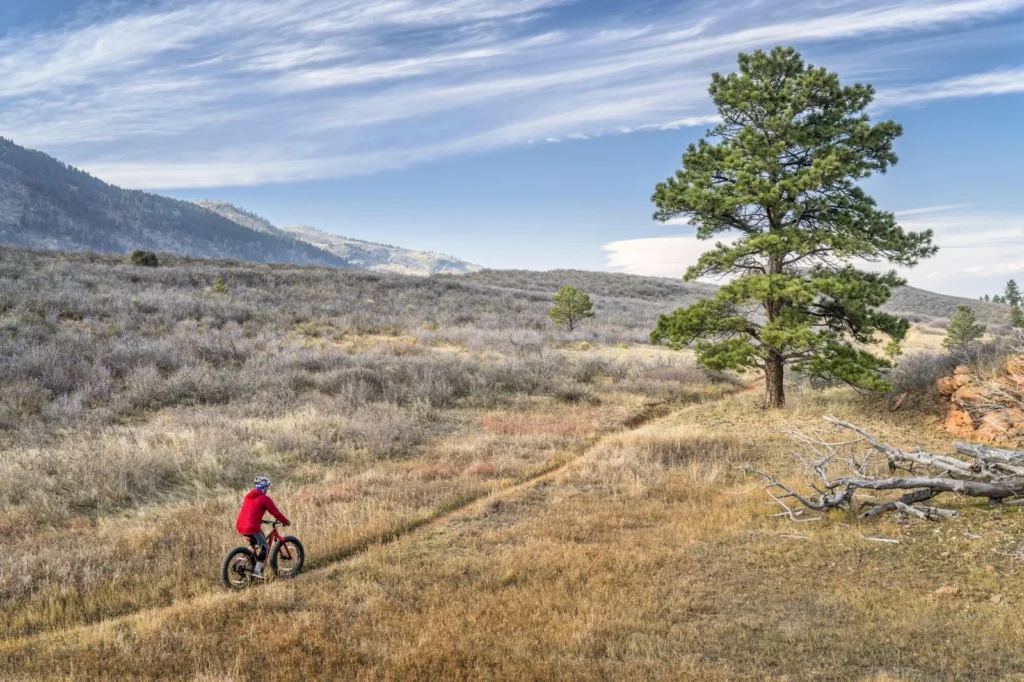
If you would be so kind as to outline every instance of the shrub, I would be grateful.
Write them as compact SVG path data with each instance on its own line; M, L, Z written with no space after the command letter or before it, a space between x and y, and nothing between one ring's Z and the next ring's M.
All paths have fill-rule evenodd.
M919 392L931 391L939 379L950 374L958 363L955 357L947 353L938 353L921 352L903 355L889 375L890 384L894 393Z
M159 263L157 255L153 251L139 250L135 250L130 255L130 261L133 265L145 267L157 267Z
M349 420L347 427L347 435L366 450L373 458L389 458L405 454L422 439L423 432L416 420L399 407L387 404L377 404L361 408L355 412Z

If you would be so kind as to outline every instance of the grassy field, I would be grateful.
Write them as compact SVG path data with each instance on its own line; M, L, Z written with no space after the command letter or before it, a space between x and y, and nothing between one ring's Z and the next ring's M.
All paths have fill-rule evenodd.
M919 395L901 412L884 412L885 398L794 385L787 410L763 414L754 377L732 378L702 372L684 356L640 343L653 314L679 303L660 299L662 282L612 276L595 299L598 315L586 332L568 337L546 325L546 297L522 294L562 283L550 274L527 287L518 274L420 280L317 269L184 261L152 270L127 266L111 258L0 253L5 394L0 399L0 526L6 551L0 561L0 679L834 679L839 680L1022 679L1021 512L954 500L963 518L936 524L890 518L865 524L843 514L805 525L782 520L738 467L748 462L791 477L800 473L787 430L821 430L825 413L848 418L896 444L949 450L935 402ZM225 593L216 580L221 556L239 541L231 525L250 477L265 471L277 480L273 493L308 549L308 573L239 594ZM925 386L950 365L947 358L919 355L906 362L900 382ZM227 293L211 290L216 276L228 282Z
M936 428L936 418L919 413L885 415L842 390L795 397L798 406L777 414L759 414L749 393L677 408L634 429L620 429L597 440L564 468L530 483L496 492L388 544L378 544L344 562L321 562L299 581L275 584L241 595L206 592L187 600L87 627L67 628L3 641L4 676L79 676L84 679L200 676L204 679L766 679L1019 679L1024 632L1017 610L1024 598L1017 552L1022 523L1018 513L965 502L963 519L937 524L886 520L865 525L845 516L799 526L773 518L762 494L741 492L751 485L734 467L749 462L787 472L793 465L784 429L815 429L823 412L857 420L897 443L940 448L945 440ZM864 536L901 540L899 545L870 542Z

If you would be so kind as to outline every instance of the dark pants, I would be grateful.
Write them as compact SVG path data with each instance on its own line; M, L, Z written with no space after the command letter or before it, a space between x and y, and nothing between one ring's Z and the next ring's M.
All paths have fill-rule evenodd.
M259 562L263 562L266 558L269 548L265 535L261 532L259 532L254 534L246 535L250 545L256 549L256 560Z

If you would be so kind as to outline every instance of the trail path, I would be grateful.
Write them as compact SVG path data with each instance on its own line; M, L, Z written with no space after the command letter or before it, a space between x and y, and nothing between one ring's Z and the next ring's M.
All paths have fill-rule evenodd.
M571 454L536 471L520 481L495 490L463 498L424 517L413 520L389 532L320 557L313 557L297 581L333 569L362 555L374 548L388 545L411 534L428 531L455 519L475 516L484 506L515 497L523 491L547 483L585 456L607 439L642 427L657 419L671 414L674 408L671 403L658 402L647 404L620 429L594 439ZM121 627L130 622L143 622L160 614L186 609L191 605L242 598L245 592L229 592L220 587L218 582L218 589L197 596L181 599L167 605L137 610L96 622L46 630L20 637L0 639L0 654L5 650L14 651L54 638L67 638Z

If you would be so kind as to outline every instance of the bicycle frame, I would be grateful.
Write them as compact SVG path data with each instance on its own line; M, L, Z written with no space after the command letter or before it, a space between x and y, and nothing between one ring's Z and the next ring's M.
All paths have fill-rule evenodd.
M294 558L283 536L279 533L278 528L281 523L277 521L271 522L264 521L263 523L269 523L272 527L271 531L267 537L267 544L268 548L272 549L275 543L280 543L279 556L287 560L291 560Z

